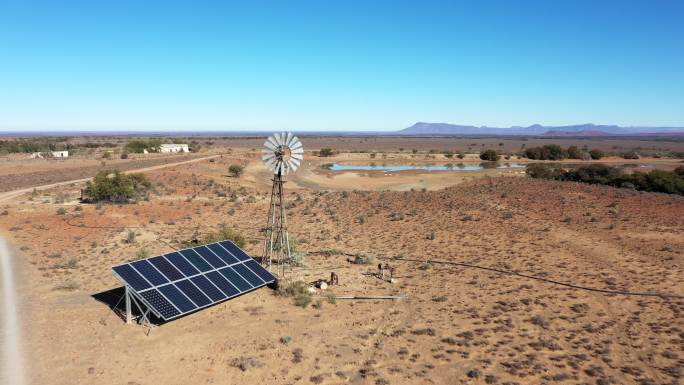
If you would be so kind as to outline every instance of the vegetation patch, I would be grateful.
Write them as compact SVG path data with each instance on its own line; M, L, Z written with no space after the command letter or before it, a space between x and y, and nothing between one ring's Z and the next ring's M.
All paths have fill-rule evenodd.
M84 200L92 202L128 203L132 200L138 199L146 194L152 186L148 178L144 174L136 173L126 174L116 168L115 170L105 170L98 172L92 181L88 181L84 190L83 189Z
M580 182L584 183L606 185L615 187L628 188L640 191L657 192L672 194L684 195L684 166L677 167L674 171L654 170L646 173L636 171L631 173L627 173L617 168L600 164L593 164L571 169L566 169L557 165L533 164L528 167L526 171L528 175L534 178Z
M233 241L237 246L241 248L245 246L246 240L242 234L230 228L225 224L221 224L217 231L208 233L200 237L183 243L183 247L194 247L206 244L227 240Z
M294 281L284 285L279 286L276 292L276 295L293 298L295 305L305 308L312 302L312 294L309 292L307 283L303 281Z

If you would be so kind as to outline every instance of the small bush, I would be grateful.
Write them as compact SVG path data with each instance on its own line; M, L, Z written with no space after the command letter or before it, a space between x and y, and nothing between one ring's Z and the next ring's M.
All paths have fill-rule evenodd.
M308 285L303 281L295 281L285 285L280 286L276 292L276 294L285 297L290 297L294 298L295 305L305 308L312 302L312 296L308 289Z
M480 158L481 160L492 161L498 161L500 158L500 156L495 150L489 149L480 153Z
M333 149L329 148L322 148L319 152L319 156L322 157L328 157L333 155L334 153Z
M284 336L280 338L280 342L285 345L289 344L292 340L292 337L290 336Z
M372 256L368 256L356 255L353 260L350 261L355 264L366 265L374 264L376 258Z
M68 281L63 283L56 286L55 287L56 290L72 291L76 290L80 288L79 284L73 281Z
M634 160L640 159L640 157L637 152L632 151L631 152L623 153L622 155L623 159Z
M57 214L60 215L65 215L66 213L66 209L62 207L60 207L59 209L58 207Z
M210 243L226 240L230 240L234 242L237 246L241 248L245 246L246 240L244 236L240 233L227 227L227 224L221 224L218 231L206 234L200 238L185 242L182 244L186 247L193 247Z
M126 237L125 242L128 244L132 244L136 242L136 234L133 230L129 230Z
M600 150L596 149L592 149L594 150L589 151L589 154L592 160L598 160L604 157L604 153Z
M244 170L244 167L240 165L234 164L229 166L229 173L234 177L239 177L243 174Z

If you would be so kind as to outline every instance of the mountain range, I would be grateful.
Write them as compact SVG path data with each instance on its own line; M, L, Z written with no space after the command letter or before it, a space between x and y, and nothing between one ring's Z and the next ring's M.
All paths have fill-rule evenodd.
M602 136L625 135L658 135L667 134L684 135L684 127L657 127L635 126L623 127L615 125L598 125L590 123L584 124L561 126L545 126L537 124L529 126L494 127L450 124L446 123L433 123L419 122L407 128L397 131L401 135L521 135L544 136Z

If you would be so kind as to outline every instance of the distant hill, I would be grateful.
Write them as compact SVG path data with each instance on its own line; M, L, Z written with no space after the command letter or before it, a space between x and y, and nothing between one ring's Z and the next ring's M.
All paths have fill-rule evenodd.
M664 134L679 134L684 133L684 127L623 127L615 125L597 125L589 123L577 125L559 126L545 126L537 124L526 127L519 126L503 127L496 127L448 124L449 123L433 123L419 122L410 127L397 131L401 135L523 135L546 136L600 136L623 135Z
M546 132L540 135L542 136L565 137L575 137L580 136L584 137L601 136L608 136L612 135L604 131L594 130L570 131L557 131L551 130Z

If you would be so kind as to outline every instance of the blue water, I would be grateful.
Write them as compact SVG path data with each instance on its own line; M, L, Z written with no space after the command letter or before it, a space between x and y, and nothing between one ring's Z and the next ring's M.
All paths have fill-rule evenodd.
M437 171L473 171L492 168L501 169L521 168L520 169L526 168L526 165L522 164L508 163L480 163L479 165L451 164L435 166L436 165L349 165L344 165L335 163L331 165L327 165L327 168L332 171L399 171L414 170Z

